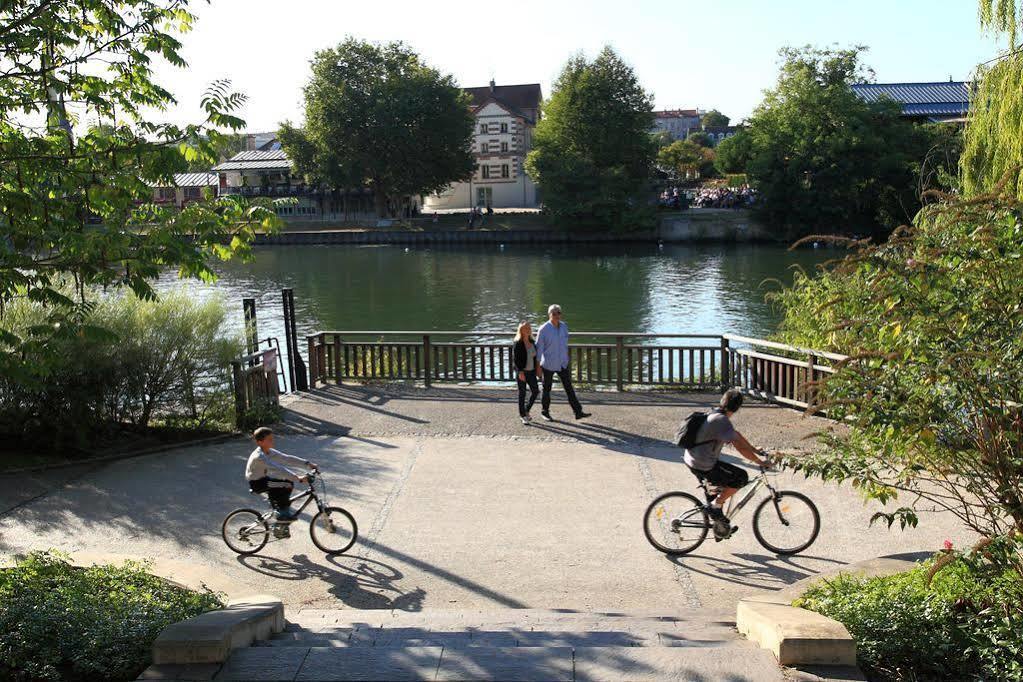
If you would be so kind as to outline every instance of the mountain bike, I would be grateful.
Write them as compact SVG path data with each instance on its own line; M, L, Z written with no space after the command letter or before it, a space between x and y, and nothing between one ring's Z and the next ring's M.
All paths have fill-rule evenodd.
M309 523L310 538L315 546L329 555L341 554L353 546L358 536L357 524L353 516L343 508L327 505L325 485L315 472L308 475L308 489L294 495L290 500L292 505L302 501L297 514L314 501L318 510ZM290 538L290 521L276 520L276 509L271 506L267 511L262 512L249 508L236 509L228 514L222 525L222 536L225 543L233 551L241 555L251 555L260 551L271 539L280 540Z
M810 547L817 538L820 528L820 515L814 503L802 493L786 490L777 490L768 479L769 469L760 466L760 471L746 490L735 494L724 511L730 523L760 490L765 488L768 494L757 506L753 514L753 532L758 542L770 551L783 556L796 554ZM644 516L644 532L649 542L658 550L672 556L684 555L697 549L706 538L714 523L708 512L708 506L720 490L701 478L699 484L707 502L701 503L694 495L680 491L672 491L657 497L648 507Z

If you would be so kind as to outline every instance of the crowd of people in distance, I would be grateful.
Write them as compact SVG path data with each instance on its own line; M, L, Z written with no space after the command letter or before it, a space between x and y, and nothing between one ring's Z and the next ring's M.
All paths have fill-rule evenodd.
M703 208L724 208L735 209L752 207L756 200L756 192L746 184L736 187L703 188L697 191L691 202L691 206Z

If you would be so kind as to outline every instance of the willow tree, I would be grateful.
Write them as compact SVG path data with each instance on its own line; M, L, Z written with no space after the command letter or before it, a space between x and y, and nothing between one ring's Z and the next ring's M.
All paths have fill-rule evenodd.
M1012 0L979 0L980 21L983 28L1007 40L1007 51L998 58L979 67L975 76L975 88L972 98L969 119L966 127L961 165L963 187L968 196L989 192L1005 179L1007 188L1023 198L1023 45L1018 43L1019 31L1023 23L1023 5L1018 5Z

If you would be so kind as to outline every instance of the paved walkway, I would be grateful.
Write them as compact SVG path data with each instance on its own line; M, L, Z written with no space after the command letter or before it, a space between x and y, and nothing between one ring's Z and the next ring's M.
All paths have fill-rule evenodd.
M821 570L874 556L934 550L946 537L959 544L966 541L950 518L926 517L918 529L902 532L868 524L873 508L864 507L852 490L781 474L782 485L804 491L816 501L824 517L820 540L803 555L781 559L756 544L746 515L735 538L723 543L706 542L693 556L672 560L651 549L642 534L641 515L654 494L673 488L694 489L694 480L678 461L678 449L664 441L687 410L712 403L712 395L586 393L582 397L593 419L524 427L515 419L514 394L506 389L445 388L391 391L345 387L320 390L289 403L286 425L277 443L283 450L318 461L324 470L331 501L351 509L360 523L360 541L348 555L329 559L311 545L304 520L294 526L292 539L272 543L255 557L238 558L220 541L220 522L230 509L261 504L246 491L242 468L252 444L241 439L116 462L85 472L0 516L0 551L7 555L51 546L88 558L149 557L159 571L190 584L203 583L234 596L262 592L280 595L288 605L305 607L416 610L426 608L562 608L580 610L656 610L686 614L702 605L730 610L745 593L779 588ZM770 448L810 447L806 436L831 424L782 408L752 402L737 415L736 424L754 442ZM17 490L23 482L10 476L0 480L0 489ZM555 403L554 416L569 416L567 404Z

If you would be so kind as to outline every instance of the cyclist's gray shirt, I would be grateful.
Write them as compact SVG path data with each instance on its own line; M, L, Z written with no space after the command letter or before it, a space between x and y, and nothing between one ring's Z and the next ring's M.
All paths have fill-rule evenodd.
M268 453L264 453L260 447L256 447L249 456L246 466L246 474L247 480L252 481L264 478L277 478L298 482L299 476L289 469L286 465L306 467L309 462L300 458L285 454L275 449L271 448Z
M715 411L708 416L706 421L697 432L696 442L711 441L683 451L685 463L694 469L702 471L710 471L718 461L724 443L735 441L737 433L729 419L723 412Z

